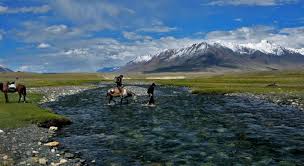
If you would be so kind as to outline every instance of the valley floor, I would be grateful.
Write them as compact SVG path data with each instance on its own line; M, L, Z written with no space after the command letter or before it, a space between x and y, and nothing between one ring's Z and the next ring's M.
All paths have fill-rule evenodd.
M219 74L185 73L171 73L151 75L135 74L126 74L126 83L132 83L137 82L149 84L155 82L159 85L167 85L189 87L192 93L199 94L220 94L240 96L244 95L255 98L260 98L284 105L289 105L304 110L304 72L300 71L276 71L272 72L238 73ZM0 96L0 136L15 137L19 136L12 134L16 132L18 133L27 132L29 133L41 130L34 127L30 124L38 124L53 119L66 119L60 115L55 114L40 107L39 105L41 101L45 102L54 100L54 98L64 95L69 95L72 91L78 92L92 87L92 84L96 84L102 81L109 82L113 82L113 74L41 74L17 73L0 73L0 81L13 81L16 75L20 78L20 82L26 85L30 89L28 97L29 103L18 104L16 94L10 96L12 103L8 104L4 104L4 98ZM4 151L0 151L0 166L2 161L6 162L10 165L14 156L7 155ZM48 133L41 129L42 135L47 136ZM17 146L24 143L20 142L15 142ZM36 155L29 152L29 156ZM9 142L4 143L1 145L10 144ZM38 141L35 140L35 147Z

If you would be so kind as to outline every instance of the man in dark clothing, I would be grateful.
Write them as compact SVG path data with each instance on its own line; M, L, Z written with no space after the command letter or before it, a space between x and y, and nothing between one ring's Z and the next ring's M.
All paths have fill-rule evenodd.
M121 93L122 91L122 83L123 75L122 75L115 77L115 82L117 86L117 87Z
M156 85L154 84L156 83L151 83L153 84L149 86L151 87L149 87L147 92L150 98L149 103L148 101L148 105L154 105L155 104L154 95L154 89Z

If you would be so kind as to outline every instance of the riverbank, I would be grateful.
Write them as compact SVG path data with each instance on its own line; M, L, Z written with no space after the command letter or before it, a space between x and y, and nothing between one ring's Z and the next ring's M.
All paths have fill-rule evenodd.
M237 73L220 75L212 76L196 76L188 77L182 80L153 80L157 83L163 85L169 85L187 87L191 89L191 93L198 94L215 94L234 95L241 96L254 97L267 100L281 105L290 105L299 109L304 110L304 72L300 71L278 71L274 72L267 72L245 73Z
M55 146L53 147L45 146L44 144L54 141L53 139L57 132L52 130L49 131L47 127L54 126L59 127L71 123L68 119L62 116L46 110L38 105L42 105L47 102L55 101L64 96L71 95L93 88L92 86L85 87L83 86L70 86L68 87L50 87L30 88L28 91L29 95L28 99L31 103L16 103L4 104L5 107L1 107L2 113L0 117L2 120L0 124L2 124L0 130L0 165L74 165L86 165L86 161L80 158L78 153L75 154L65 151L64 145ZM4 116L3 112L6 112L10 115ZM45 128L37 127L39 126L43 126ZM15 97L11 99L14 101Z

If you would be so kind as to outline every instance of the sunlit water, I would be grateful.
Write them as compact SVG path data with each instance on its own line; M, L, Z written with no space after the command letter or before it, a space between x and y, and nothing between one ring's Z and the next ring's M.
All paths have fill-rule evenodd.
M88 161L95 160L97 165L139 165L154 164L177 165L202 165L203 163L221 165L249 165L253 164L262 165L271 165L295 163L301 165L304 161L304 113L295 109L276 105L265 101L236 97L217 95L193 95L178 88L158 87L156 101L157 107L147 107L143 105L149 98L143 96L139 97L137 102L129 105L118 105L108 106L105 94L108 87L88 91L75 95L62 98L57 102L47 104L57 112L70 118L74 123L64 128L58 139L64 144L67 149L80 152Z

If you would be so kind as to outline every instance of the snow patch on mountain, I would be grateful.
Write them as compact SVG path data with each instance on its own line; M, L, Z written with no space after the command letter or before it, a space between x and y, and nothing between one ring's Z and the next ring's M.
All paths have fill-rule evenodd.
M297 49L291 48L287 48L290 50L295 51L293 52L298 53L304 55L304 48Z
M175 53L168 59L173 59L179 57L187 56L192 55L196 52L205 52L208 48L208 43L204 42L197 44L193 44L192 46L179 49L173 51L175 51Z
M251 54L257 51L264 52L262 53L269 54L277 55L279 56L284 54L285 52L283 51L290 51L281 46L266 40L262 40L261 42L257 43L249 43L241 44L229 42L221 41L219 41L215 42L230 49L234 51L235 52L237 52L245 54Z
M142 55L144 56L140 56L136 57L133 61L130 61L134 63L143 62L147 62L151 60L154 56L152 55Z

